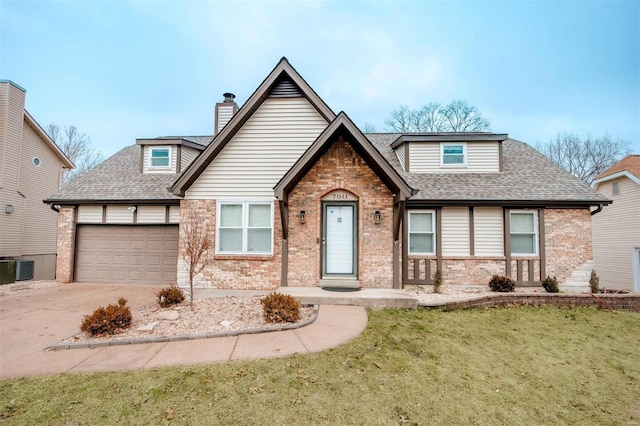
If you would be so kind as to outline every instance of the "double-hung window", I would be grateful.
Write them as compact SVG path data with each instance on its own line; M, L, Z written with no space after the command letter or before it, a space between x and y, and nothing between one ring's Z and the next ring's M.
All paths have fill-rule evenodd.
M466 156L466 143L441 143L441 166L466 166L467 161Z
M408 214L408 227L409 233L408 237L409 243L409 254L414 255L431 255L435 254L435 211L410 211Z
M165 169L170 168L171 147L150 147L150 168L159 169Z
M273 204L261 202L218 202L217 239L216 253L221 254L260 255L272 255L273 227Z
M538 238L537 213L533 211L510 211L510 230L511 254L516 255L535 256L538 252Z

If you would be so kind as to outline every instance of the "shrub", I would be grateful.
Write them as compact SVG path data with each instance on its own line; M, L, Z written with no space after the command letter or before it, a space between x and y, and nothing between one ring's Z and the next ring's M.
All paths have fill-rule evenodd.
M442 274L440 270L441 269L437 269L434 275L434 285L433 289L434 293L438 293L438 295L441 291L442 281Z
M277 323L288 322L292 323L298 321L300 317L300 304L298 300L291 296L273 292L260 300L263 307L264 320L270 323Z
M498 292L513 292L515 288L515 281L508 277L499 275L494 275L491 279L489 283L489 288L490 286L491 291Z
M599 291L599 278L595 270L592 270L589 282L590 286L591 293L598 293Z
M127 300L121 296L116 305L109 304L106 308L100 307L94 311L91 315L84 315L80 330L88 333L92 336L114 334L122 330L127 328L131 325L132 317L130 309L126 306Z
M157 294L158 302L160 306L164 308L181 303L185 298L183 290L175 285L169 286L171 287L161 289Z
M559 292L559 288L557 280L555 276L552 278L548 276L547 277L544 281L543 279L542 285L546 292L551 293L557 293Z

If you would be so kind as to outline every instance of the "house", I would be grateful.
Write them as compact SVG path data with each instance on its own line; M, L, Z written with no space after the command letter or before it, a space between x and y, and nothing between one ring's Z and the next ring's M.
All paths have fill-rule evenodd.
M574 273L592 266L591 214L611 202L528 146L500 133L363 134L343 111L336 115L284 57L239 109L230 93L216 106L215 135L207 137L167 137L138 140L45 201L59 209L58 276L61 281L174 283L186 285L188 280L177 239L190 217L209 227L214 249L211 264L197 277L199 286L222 288L275 289L281 286L325 286L397 288L407 284L430 284L439 268L445 283L486 284L493 274L507 274L522 284L538 283L548 275L570 284Z
M63 170L73 168L73 164L51 139L36 121L25 109L26 90L11 81L0 79L0 259L21 260L33 260L33 264L25 262L26 266L33 265L33 273L20 276L39 279L55 279L57 220L57 214L47 205L42 203L42 199L59 190Z
M630 155L623 159L601 174L593 181L592 186L596 191L608 198L614 202L593 218L593 239L595 268L600 278L600 285L608 289L620 289L640 292L640 155Z

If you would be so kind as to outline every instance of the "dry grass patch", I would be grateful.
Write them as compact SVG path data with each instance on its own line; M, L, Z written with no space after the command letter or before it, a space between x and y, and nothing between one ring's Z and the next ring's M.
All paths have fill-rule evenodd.
M531 308L527 307L459 311L375 311L369 313L369 324L363 335L346 345L322 353L251 362L237 362L185 368L170 368L128 373L103 373L87 375L66 375L0 381L0 424L397 424L632 424L640 422L640 314L582 309Z

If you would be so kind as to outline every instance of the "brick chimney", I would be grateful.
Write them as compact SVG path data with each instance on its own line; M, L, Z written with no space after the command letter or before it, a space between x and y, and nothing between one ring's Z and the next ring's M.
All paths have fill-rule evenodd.
M238 110L238 105L234 102L235 95L231 93L223 93L224 101L217 103L215 109L215 113L214 134L218 134L231 119Z

